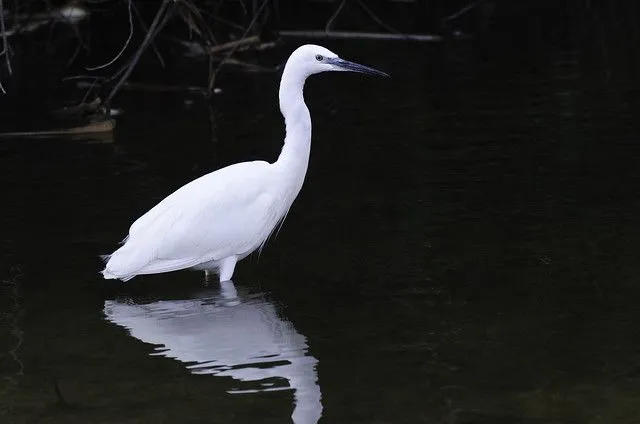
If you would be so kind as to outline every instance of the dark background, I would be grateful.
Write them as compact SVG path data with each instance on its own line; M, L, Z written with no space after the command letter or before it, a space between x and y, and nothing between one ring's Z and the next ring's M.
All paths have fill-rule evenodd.
M0 423L289 423L295 391L265 391L260 382L208 374L193 375L181 358L152 354L176 339L216 361L223 350L237 353L263 333L233 311L263 311L267 323L291 336L270 359L272 345L256 346L256 358L232 369L259 367L274 370L273 384L293 387L295 378L277 373L281 364L313 359L318 362L293 374L321 391L321 423L633 423L640 414L639 245L640 186L638 124L638 11L635 3L585 1L483 2L454 20L442 21L468 4L464 2L365 2L381 21L402 33L441 35L438 41L279 37L279 30L322 30L340 2L288 2L270 3L271 13L254 28L263 43L278 41L270 48L236 51L232 57L269 70L223 65L214 83L221 91L207 98L196 93L120 90L108 107L118 111L114 133L55 138L7 137L0 140L0 173L3 187L0 215ZM313 120L313 147L305 184L278 236L237 266L235 281L242 307L219 307L209 314L200 307L221 301L217 285L205 288L202 273L188 271L135 278L126 284L101 279L99 255L113 251L133 220L171 192L192 179L232 162L277 158L284 128L276 102L280 68L293 49L305 42L320 43L345 58L386 71L393 77L381 79L341 73L312 76L304 89ZM52 36L57 46L44 55L47 36L25 35L14 44L13 77L1 76L9 95L2 97L3 128L17 132L63 125L49 110L81 101L87 89L61 80L112 58L129 35L126 2L87 3L91 20L80 23L81 35L90 36L91 48L66 65L76 46L76 35L61 25ZM166 63L164 69L151 49L142 56L129 81L206 88L209 72L207 57L188 57L172 38L188 39L185 22L175 17L155 39ZM333 28L338 31L391 33L354 2L347 1ZM230 1L219 12L241 28L213 27L219 44L241 37L252 18L253 1L246 4L247 14ZM142 308L130 322L107 320L106 306L113 301ZM162 323L177 324L161 343L129 331L136 322L163 329ZM193 301L195 306L182 315L168 310L159 317L143 308L179 300ZM148 23L154 18L159 2L136 2ZM234 329L225 341L206 337L212 328ZM129 56L140 44L144 31L136 31ZM112 81L93 94L105 97L115 85ZM247 394L229 394L238 387L256 390ZM196 319L203 327L184 324L184 317ZM111 76L122 63L100 71Z

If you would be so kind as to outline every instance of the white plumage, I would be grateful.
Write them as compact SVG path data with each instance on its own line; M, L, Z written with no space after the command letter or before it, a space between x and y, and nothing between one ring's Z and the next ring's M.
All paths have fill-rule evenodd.
M279 93L280 109L285 119L286 135L278 160L271 164L264 161L243 162L231 165L203 176L183 186L167 197L133 223L123 245L107 258L107 263L102 273L105 279L129 280L137 275L161 273L190 268L218 273L221 281L231 280L237 262L264 245L270 235L284 218L303 185L309 159L311 138L311 119L303 97L304 82L309 75L326 71L351 71L387 76L382 72L344 60L325 48L314 45L304 45L295 50L287 61L281 80Z

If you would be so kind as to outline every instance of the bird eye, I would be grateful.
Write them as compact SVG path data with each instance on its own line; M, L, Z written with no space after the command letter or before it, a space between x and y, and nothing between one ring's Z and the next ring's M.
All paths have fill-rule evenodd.
M316 55L315 57L317 61L321 61L325 58L321 55Z

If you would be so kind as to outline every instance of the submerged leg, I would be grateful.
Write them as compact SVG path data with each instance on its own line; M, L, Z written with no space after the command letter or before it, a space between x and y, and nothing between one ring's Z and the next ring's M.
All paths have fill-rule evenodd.
M237 261L237 256L229 256L221 261L221 264L219 270L220 282L227 281L231 281Z
M238 297L237 291L234 284L232 280L226 281L220 281L220 290L221 304L228 307L232 307L240 304L240 300Z
M211 270L204 270L205 274L205 286L208 286L214 279L216 274L215 271Z

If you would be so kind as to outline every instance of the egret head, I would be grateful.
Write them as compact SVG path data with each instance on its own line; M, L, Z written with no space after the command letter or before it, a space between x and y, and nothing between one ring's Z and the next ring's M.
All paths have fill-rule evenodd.
M387 77L390 75L372 68L342 59L336 54L325 48L317 45L307 44L296 49L291 55L287 63L287 68L289 66L306 77L315 74L328 71L348 71Z

